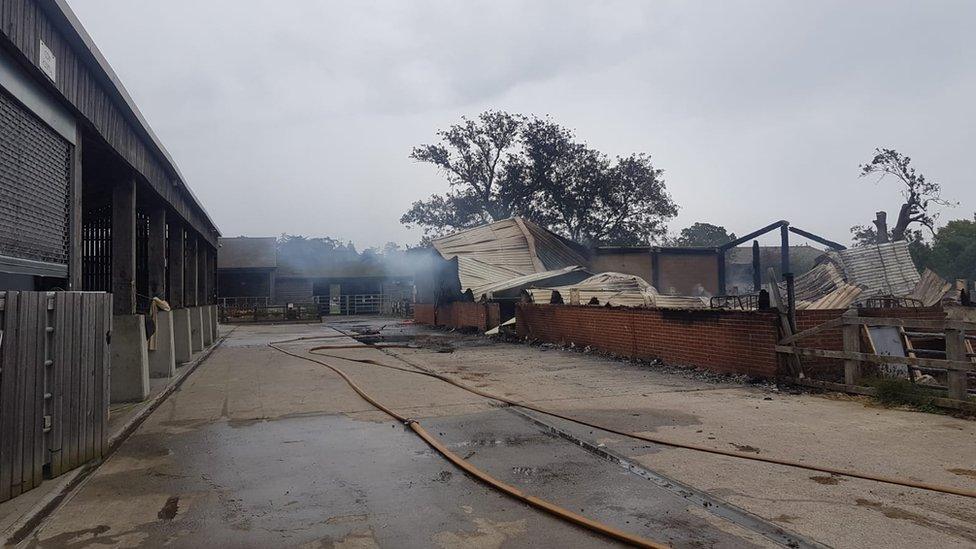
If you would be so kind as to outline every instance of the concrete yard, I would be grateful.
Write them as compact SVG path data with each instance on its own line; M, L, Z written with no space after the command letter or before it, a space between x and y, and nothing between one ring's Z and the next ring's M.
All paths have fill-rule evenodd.
M294 337L378 331L390 342L421 342L416 348L342 348L327 352L335 356L433 370L480 389L619 429L715 447L976 490L976 421L874 406L862 400L780 392L770 385L747 385L566 350L507 343L431 330L397 320L372 317L328 321L322 325L238 326L204 364L21 545L28 547L100 546L247 547L603 547L617 544L504 496L459 471L407 428L368 404L329 368L277 352L265 344ZM976 543L976 500L657 445L615 435L536 413L527 414L432 378L339 358L317 357L344 370L374 398L423 425L456 453L496 478L583 515L675 547L973 547ZM350 337L283 344L291 352L303 352L313 346L358 344ZM628 471L611 456L625 458L633 466Z

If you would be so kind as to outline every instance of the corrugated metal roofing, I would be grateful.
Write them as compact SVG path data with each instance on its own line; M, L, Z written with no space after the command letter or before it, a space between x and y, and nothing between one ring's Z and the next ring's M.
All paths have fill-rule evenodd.
M920 278L905 241L899 241L884 244L868 245L840 251L827 252L813 269L795 279L795 294L798 309L830 309L845 308L855 301L880 296L911 297L919 284ZM781 291L785 295L785 284L780 283Z
M483 295L487 299L491 299L504 292L509 293L513 290L519 290L527 288L551 286L555 284L564 284L568 282L567 278L575 278L575 282L585 279L593 274L580 266L572 266L561 269L553 270L516 277L504 281L473 289L476 300ZM515 292L515 298L519 294Z
M569 243L557 235L529 221L519 218L511 218L441 237L433 241L434 248L446 259L458 258L458 269L462 290L470 289L477 295L484 293L484 288L503 283L514 278L587 264L586 258L571 247Z
M580 304L586 305L595 297L599 305L642 307L677 308L683 309L694 308L704 308L708 306L703 298L688 296L667 296L659 294L654 287L638 276L614 272L606 272L595 275L576 284L546 289L532 289L526 290L535 303L551 303L553 291L558 291L564 302L569 304L572 293L579 291Z
M433 240L433 247L446 259L457 257L468 257L489 265L522 275L537 272L528 246L528 242L523 232L514 219L508 219L463 231Z
M952 284L942 278L930 269L925 269L918 284L915 288L910 297L921 302L923 306L928 307L938 304L947 297L946 295L952 288Z
M903 297L910 295L920 280L920 276L908 250L907 241L898 241L889 243L856 247L838 252L848 281L865 287L867 294L861 297L869 297L877 295L886 295Z
M458 255L457 259L458 263L458 275L462 290L471 289L479 298L482 293L481 289L492 285L526 275L518 271L501 266L493 265L465 255Z
M843 282L832 291L812 301L806 300L797 300L796 305L798 310L809 309L844 309L850 306L861 295L863 288L857 285L854 285Z
M842 268L830 256L826 256L814 268L795 279L795 297L799 306L799 302L814 302L847 284ZM780 286L785 295L785 285Z
M521 222L534 242L536 254L546 268L550 270L562 268L569 265L582 265L587 263L587 258L573 249L573 243L543 228L528 220L522 219Z

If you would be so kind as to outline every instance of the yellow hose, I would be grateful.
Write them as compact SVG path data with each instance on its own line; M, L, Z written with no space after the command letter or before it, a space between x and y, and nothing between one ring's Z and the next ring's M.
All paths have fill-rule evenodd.
M384 364L368 359L355 359L332 355L322 355L316 351L331 348L327 346L309 348L309 353L355 362L370 364L434 378L444 381L469 392L510 405L519 407L618 435L672 447L753 461L762 462L859 479L971 498L976 498L976 491L934 484L913 481L837 468L828 466L815 465L784 459L760 456L753 454L713 448L706 446L676 441L664 438L627 432L603 425L583 420L541 408L531 404L513 400L471 387L441 374L424 369L396 355L389 355L417 369L413 370ZM361 348L372 348L364 344Z
M375 407L395 419L408 425L419 436L433 448L448 460L472 476L494 488L512 497L561 519L621 542L637 547L652 549L667 549L669 546L632 534L572 512L540 498L526 494L517 488L496 479L449 450L446 446L428 432L416 421L401 415L377 401L362 389L342 370L321 360L291 352L276 346L285 343L316 338L306 337L281 341L269 342L269 347L288 355L325 366L337 374L361 397ZM336 346L324 348L344 348L344 346Z

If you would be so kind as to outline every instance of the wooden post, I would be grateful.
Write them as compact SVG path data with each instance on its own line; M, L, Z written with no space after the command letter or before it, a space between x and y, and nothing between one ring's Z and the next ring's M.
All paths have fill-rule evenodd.
M163 298L165 294L166 282L166 207L160 203L149 207L148 212L149 220L147 250L148 254L148 271L149 291L151 296Z
M761 267L760 248L758 240L754 240L752 246L752 256L753 278L753 290L758 293L761 289L761 274Z
M795 279L793 273L785 273L784 277L786 281L787 293L787 298L786 296L788 311L788 316L790 324L793 330L796 331L796 311L795 288Z
M136 259L136 182L130 174L115 183L112 194L112 280L113 310L115 315L131 315L136 313L136 286L135 281Z
M946 328L945 335L946 359L951 360L967 361L965 332L961 330ZM948 394L949 398L961 400L967 399L967 372L955 370L947 370L948 378Z
M843 350L846 352L860 352L860 325L852 322L845 322L842 329L843 335ZM859 361L854 359L845 359L844 364L845 384L850 385L856 385L861 377L861 366ZM842 316L845 320L856 319L858 316L857 310L852 308L847 310Z
M169 212L167 216L168 232L168 249L169 275L167 299L171 307L175 309L184 307L185 300L184 295L185 263L185 236L182 222L177 214Z
M82 289L82 213L83 209L82 194L82 132L79 126L76 135L76 142L73 148L69 194L69 246L68 279L67 286L69 290L78 291Z

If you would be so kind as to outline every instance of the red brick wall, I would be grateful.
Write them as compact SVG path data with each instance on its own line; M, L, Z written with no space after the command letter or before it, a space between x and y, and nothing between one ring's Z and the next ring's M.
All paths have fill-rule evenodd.
M414 321L421 324L431 325L435 325L435 306L432 304L418 304L414 304Z
M499 304L495 303L455 302L435 307L433 304L414 304L414 321L423 324L434 325L457 329L466 328L472 328L485 331L498 325L500 316Z
M520 336L548 342L592 347L621 356L647 359L658 358L670 364L696 366L723 373L742 373L765 377L777 376L778 362L774 347L778 338L777 315L771 312L689 311L657 309L634 309L559 305L519 304L517 308L517 328Z

